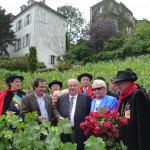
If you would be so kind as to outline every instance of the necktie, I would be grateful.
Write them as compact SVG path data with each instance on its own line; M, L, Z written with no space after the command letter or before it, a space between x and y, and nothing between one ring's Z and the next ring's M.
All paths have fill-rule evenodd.
M71 113L73 105L73 101L74 97L71 97L69 103L69 121L71 118Z

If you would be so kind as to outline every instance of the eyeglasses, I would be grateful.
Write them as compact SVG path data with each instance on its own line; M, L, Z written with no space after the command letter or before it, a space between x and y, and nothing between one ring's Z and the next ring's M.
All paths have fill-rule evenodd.
M100 90L104 88L103 85L102 87L92 88L92 91Z

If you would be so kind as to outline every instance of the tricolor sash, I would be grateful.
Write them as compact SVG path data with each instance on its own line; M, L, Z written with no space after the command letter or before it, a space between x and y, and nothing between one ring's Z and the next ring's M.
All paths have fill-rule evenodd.
M11 99L18 104L20 107L21 105L22 98L16 94L13 95L15 96Z

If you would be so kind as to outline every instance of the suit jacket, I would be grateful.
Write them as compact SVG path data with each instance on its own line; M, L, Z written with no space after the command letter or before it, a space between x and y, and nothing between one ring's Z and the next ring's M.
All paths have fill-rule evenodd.
M30 93L32 94L29 94L23 97L21 105L21 108L20 113L22 117L24 117L26 113L30 112L34 112L36 111L40 117L41 115L41 114L39 106L35 96L34 93ZM51 121L54 114L54 117L57 113L57 112L56 108L53 108L52 103L52 98L47 94L45 94L45 100L44 98L46 107L48 113L49 121Z
M88 95L80 93L78 93L78 95L76 105L74 117L74 135L75 141L77 144L77 148L79 149L83 149L84 146L83 143L86 139L84 135L83 131L80 127L80 123L85 121L85 116L89 115L90 111L91 103L91 97L88 96ZM65 118L68 118L69 116L69 94L65 94L59 97L56 105L57 109L58 110L60 115ZM61 139L63 140L61 141L66 142L71 142L68 140L70 139L65 137Z
M109 108L107 109L113 110L111 109L116 109L118 104L118 102L117 98L107 95L103 95L105 96L103 97L101 102L99 106L99 109L96 111L100 111L100 108L107 106ZM94 107L96 102L96 98L92 100L91 105L91 112L94 111Z

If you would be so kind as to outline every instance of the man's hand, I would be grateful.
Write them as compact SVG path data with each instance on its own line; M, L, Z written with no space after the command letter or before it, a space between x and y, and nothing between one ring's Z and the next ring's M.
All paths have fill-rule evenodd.
M46 117L44 116L39 116L39 120L40 122L45 121L46 121Z
M58 120L59 121L65 119L63 117L59 117Z

